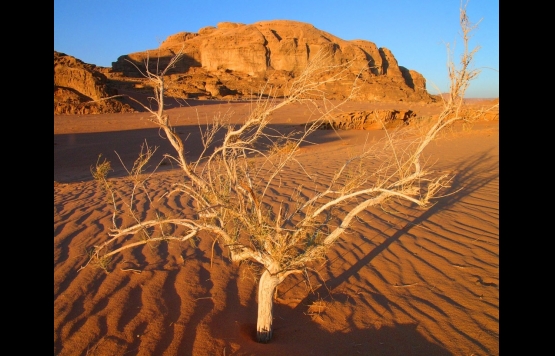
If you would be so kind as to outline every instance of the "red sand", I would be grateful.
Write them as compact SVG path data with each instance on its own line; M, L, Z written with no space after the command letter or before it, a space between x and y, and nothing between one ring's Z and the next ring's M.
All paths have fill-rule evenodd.
M426 153L437 159L436 170L453 170L456 175L449 195L427 210L416 209L407 203L397 202L385 209L369 209L328 255L328 260L314 265L308 281L299 275L291 275L279 287L274 310L274 337L268 345L254 342L256 324L256 280L248 264L234 265L217 244L211 261L212 238L202 239L197 249L189 244L162 244L124 251L110 263L110 273L91 267L77 271L87 261L86 248L105 240L111 226L111 206L88 171L100 153L112 160L114 177L124 174L114 149L127 165L136 158L142 142L160 146L160 154L170 149L142 113L81 116L55 116L54 155L54 355L436 355L499 355L499 121L477 123L471 129L447 136L430 145ZM340 131L341 139L331 131L317 131L313 140L319 144L303 147L298 158L310 173L329 178L334 167L364 142L382 137L385 131L353 131ZM195 110L203 117L211 118L214 113L232 108L238 114L248 111L248 103L208 105L169 110L177 129L193 143L197 122ZM288 129L306 119L308 112L300 107L289 107L275 116L276 129ZM164 193L168 181L178 173L165 166L148 184L155 199ZM300 172L273 188L276 196L288 193L308 178ZM369 104L348 104L343 110L369 109ZM114 178L114 184L124 186L124 179ZM169 212L178 207L171 204L164 207Z

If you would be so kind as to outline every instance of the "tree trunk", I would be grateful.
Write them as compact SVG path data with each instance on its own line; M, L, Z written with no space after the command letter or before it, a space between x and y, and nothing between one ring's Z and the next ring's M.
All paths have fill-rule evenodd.
M280 281L278 275L273 275L267 270L265 270L261 277L259 282L258 299L258 309L257 332L257 341L261 343L268 343L272 337L273 306L273 299L276 288Z

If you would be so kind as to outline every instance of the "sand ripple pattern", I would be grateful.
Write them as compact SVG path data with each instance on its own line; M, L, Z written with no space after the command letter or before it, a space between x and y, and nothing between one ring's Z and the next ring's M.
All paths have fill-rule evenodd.
M428 210L420 210L405 202L396 202L363 213L344 239L328 254L329 260L314 265L307 278L292 276L279 286L274 314L274 338L270 344L260 345L253 340L256 318L256 272L249 264L232 265L218 244L211 255L212 238L205 236L196 248L188 243L177 245L159 244L125 252L113 259L110 274L92 267L76 272L87 260L87 248L102 241L111 228L111 206L94 181L54 185L54 355L83 355L444 355L499 355L499 199L498 136L487 132L453 137L441 141L429 151L441 160L436 169L454 171L456 175L449 193ZM271 186L272 205L285 202L302 183L308 195L316 182L332 175L334 166L353 146L325 146L300 152L299 160L314 179L309 179L299 170ZM156 174L150 184L154 202L164 194L164 186L174 173ZM156 206L160 212L174 215L189 208L180 201L172 200ZM150 208L149 202L142 197L140 209ZM116 183L124 185L123 178Z

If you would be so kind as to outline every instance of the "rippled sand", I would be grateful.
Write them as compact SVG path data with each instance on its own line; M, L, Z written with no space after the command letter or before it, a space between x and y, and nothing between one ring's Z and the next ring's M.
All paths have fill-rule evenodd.
M455 178L447 196L425 211L404 202L394 202L386 207L367 210L328 255L328 260L314 265L308 279L293 274L279 286L274 311L274 337L268 345L254 342L257 310L255 274L249 264L235 265L228 260L226 250L216 244L212 255L212 239L206 235L196 248L189 243L148 245L121 253L110 263L110 274L93 267L77 271L87 260L86 249L105 240L111 226L111 206L97 183L91 180L89 169L101 152L118 165L115 149L126 163L136 156L144 139L163 150L168 148L154 128L140 119L145 114L55 117L55 137L54 230L54 355L419 355L499 355L499 121L477 123L472 129L443 137L428 147L427 154L437 161L434 169L455 172ZM299 170L271 186L272 204L278 204L300 184L307 186L307 195L315 183L330 177L339 163L369 140L379 140L384 131L340 131L341 139L331 131L317 131L312 139L317 145L304 146L297 157L312 179ZM210 115L228 107L223 105L176 109L184 136L198 129L194 110ZM154 202L163 195L168 183L178 174L164 165L161 171L154 174L148 185ZM306 112L292 108L276 120L276 128L286 130L306 117ZM157 205L166 214L188 209L175 199ZM128 190L120 167L114 171L113 183ZM145 199L141 198L141 209L150 207ZM136 127L129 127L124 120L134 120ZM247 106L235 106L239 114Z

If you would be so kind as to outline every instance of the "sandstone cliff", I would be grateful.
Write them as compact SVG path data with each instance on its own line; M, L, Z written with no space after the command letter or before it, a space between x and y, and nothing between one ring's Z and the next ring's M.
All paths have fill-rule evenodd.
M306 23L286 20L276 20L246 24L223 22L200 29L197 33L183 32L170 36L161 44L160 48L121 56L112 65L112 71L124 77L141 78L136 66L143 69L145 61L149 59L150 69L155 71L155 66L165 66L176 52L183 49L184 57L170 72L171 89L169 95L184 98L244 98L256 93L266 81L278 90L278 95L286 95L287 83L303 70L316 53L323 51L329 54L326 65L334 65L352 61L350 76L345 81L328 84L324 88L330 99L346 98L351 89L350 84L358 77L358 90L354 100L383 101L431 102L437 99L426 91L426 80L420 73L398 65L393 53L385 47L379 48L374 43L364 40L346 41Z
M94 65L85 63L80 60L66 54L54 51L54 114L90 114L101 113L130 112L134 111L130 106L114 99L104 100L92 103L90 101L102 99L117 94L117 91L107 85L107 79L106 75L102 73L100 68Z

